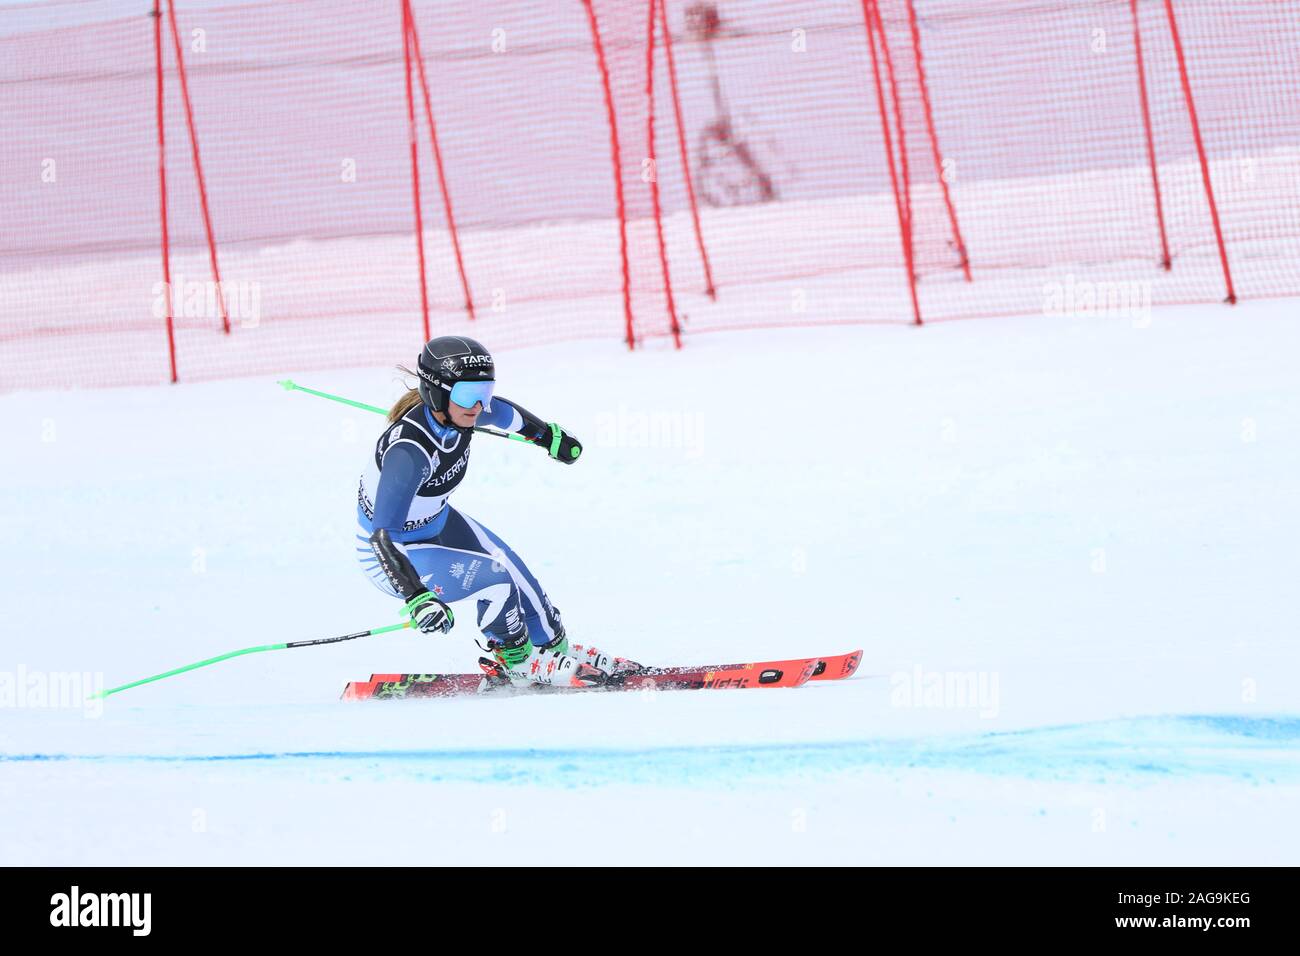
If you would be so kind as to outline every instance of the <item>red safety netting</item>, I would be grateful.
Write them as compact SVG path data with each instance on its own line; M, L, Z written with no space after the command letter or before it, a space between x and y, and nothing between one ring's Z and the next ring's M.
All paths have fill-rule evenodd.
M905 322L1165 303L1220 301L1300 292L1300 0L490 0L459 6L420 0L300 0L227 7L158 4L158 15L121 16L121 4L95 1L17 6L29 28L0 37L0 388L133 384L343 365L389 364L413 353L427 333L470 330L495 348L581 337L679 342L696 332L737 327L842 322Z

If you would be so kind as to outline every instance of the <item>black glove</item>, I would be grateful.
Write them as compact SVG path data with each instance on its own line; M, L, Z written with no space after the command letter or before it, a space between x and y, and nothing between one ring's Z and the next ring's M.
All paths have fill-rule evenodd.
M581 443L574 437L565 431L563 427L554 423L547 423L549 433L545 433L538 439L538 443L547 446L549 457L567 464L572 464L580 455L582 451Z
M405 609L409 614L416 628L423 633L428 634L439 632L445 634L450 632L454 624L454 616L449 606L440 600L431 591L425 590L409 600L405 605Z

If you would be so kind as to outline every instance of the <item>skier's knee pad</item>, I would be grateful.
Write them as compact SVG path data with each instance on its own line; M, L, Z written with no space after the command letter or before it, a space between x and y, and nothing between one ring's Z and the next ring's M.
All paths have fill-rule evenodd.
M501 593L493 595L486 594L477 600L477 616L479 629L491 640L507 644L514 643L527 633L528 627L523 611L523 605L518 591L512 588L503 598ZM504 584L495 587L505 588Z

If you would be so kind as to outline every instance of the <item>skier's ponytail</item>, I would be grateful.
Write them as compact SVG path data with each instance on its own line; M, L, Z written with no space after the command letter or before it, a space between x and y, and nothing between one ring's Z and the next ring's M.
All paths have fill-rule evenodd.
M387 422L394 423L422 401L418 389L410 388L400 397L387 414ZM405 366L398 365L397 370L414 378L416 374Z

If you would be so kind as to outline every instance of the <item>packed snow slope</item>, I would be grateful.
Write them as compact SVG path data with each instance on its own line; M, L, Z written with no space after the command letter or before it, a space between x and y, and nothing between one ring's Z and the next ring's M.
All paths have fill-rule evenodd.
M275 387L275 377L128 390L30 392L0 395L0 444L7 457L0 511L6 545L0 569L0 863L817 863L1293 863L1300 857L1300 696L1295 542L1300 539L1300 331L1296 302L1156 310L1149 320L1039 317L907 327L850 327L695 336L681 352L588 342L499 353L499 391L583 438L587 453L565 468L536 448L480 435L455 504L504 537L543 580L574 638L649 663L701 663L866 651L856 679L793 689L341 704L342 684L375 672L472 670L478 652L467 602L450 637L395 634L321 647L249 655L84 704L83 694L241 647L342 634L398 621L398 606L369 583L354 561L355 483L382 423L378 416ZM403 387L390 367L310 374L284 370L300 383L379 405Z

